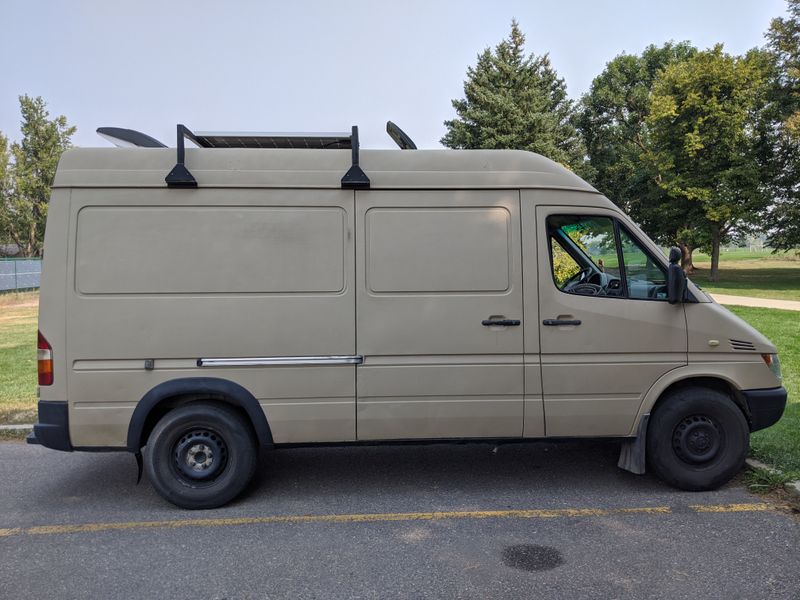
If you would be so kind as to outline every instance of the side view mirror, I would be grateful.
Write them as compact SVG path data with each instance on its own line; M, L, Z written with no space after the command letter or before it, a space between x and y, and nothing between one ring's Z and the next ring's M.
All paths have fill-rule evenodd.
M667 274L667 281L668 303L673 304L681 303L685 300L687 285L687 277L679 262L682 256L681 250L676 247L671 247L669 254L669 261L670 263Z

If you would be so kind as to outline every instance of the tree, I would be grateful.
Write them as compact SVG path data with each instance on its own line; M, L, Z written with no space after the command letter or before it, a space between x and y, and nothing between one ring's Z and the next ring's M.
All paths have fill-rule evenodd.
M590 90L582 99L578 127L585 141L590 163L594 171L593 184L630 215L654 239L664 244L679 244L683 251L682 267L688 272L693 271L692 252L703 241L700 233L692 226L694 205L669 198L665 190L658 185L659 174L652 163L644 159L651 152L650 139L646 120L650 114L650 102L653 85L660 72L668 66L686 60L698 52L688 41L648 47L639 55L622 54L612 59L600 75L593 80Z
M568 97L565 83L552 66L548 56L525 55L524 48L525 38L516 21L512 21L510 36L498 44L493 51L488 48L478 55L476 67L468 67L464 90L465 98L451 101L458 117L444 122L447 132L440 142L447 147L465 149L521 149L539 153L578 171L584 167L585 149L573 122L576 113L574 103Z
M22 118L21 125L22 141L11 145L12 162L10 169L10 181L0 199L0 230L6 232L27 256L41 255L50 190L60 156L65 149L71 146L70 139L76 128L68 126L66 119L63 115L51 120L44 101L41 97L32 98L24 95L19 97Z
M9 171L10 159L10 155L8 143L8 139L0 132L0 207L5 206L5 200L10 191L10 176ZM0 227L0 245L3 245L10 241L10 239L4 230Z
M8 144L8 139L0 131L0 202L2 202L9 190L9 174L10 156Z
M769 111L769 123L765 130L770 139L770 151L768 163L771 168L771 191L776 202L768 216L768 223L771 228L770 245L776 249L791 249L800 246L800 0L788 0L788 18L777 18L773 20L767 35L767 51L772 60L771 89Z
M768 66L763 52L752 51L743 57L733 57L723 52L721 44L712 49L698 53L684 61L671 64L664 69L654 83L650 111L646 121L650 131L652 151L647 156L658 175L658 184L671 200L694 207L693 214L702 220L694 225L708 236L712 261L710 279L716 281L719 265L719 251L722 243L753 228L760 212L766 209L770 198L763 177L759 152L762 140L759 134L766 94Z

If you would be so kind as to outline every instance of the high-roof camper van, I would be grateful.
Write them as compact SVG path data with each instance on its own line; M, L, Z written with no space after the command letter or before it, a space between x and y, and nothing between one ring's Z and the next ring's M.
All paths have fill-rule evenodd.
M238 496L255 472L259 448L396 441L503 440L579 437L620 438L620 467L638 474L648 469L668 483L689 490L710 490L728 481L742 467L752 432L777 422L786 402L775 345L686 279L674 253L669 258L617 206L569 170L544 157L524 151L420 150L392 123L387 127L400 149L359 151L357 128L342 134L196 133L179 124L176 149L132 130L109 128L98 130L124 147L68 149L57 168L47 221L39 316L39 419L28 441L61 451L119 450L134 453L156 490L168 501L185 508L215 508Z

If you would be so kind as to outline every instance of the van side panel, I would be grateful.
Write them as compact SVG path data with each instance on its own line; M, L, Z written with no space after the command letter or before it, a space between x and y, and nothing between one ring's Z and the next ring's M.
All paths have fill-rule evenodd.
M70 430L73 446L125 446L128 422L138 400L157 384L182 377L217 377L233 381L250 391L264 408L275 442L346 441L355 439L355 367L351 364L261 364L246 366L198 366L198 359L268 358L351 355L355 354L353 192L341 190L178 190L155 189L75 190L72 197L69 258L72 266L67 282L70 406Z
M519 202L518 191L360 191L356 193L357 229L357 347L365 362L358 367L358 436L359 440L482 437L520 437L523 423L523 329ZM496 327L481 324L491 318L519 319L519 326Z
M140 207L86 206L78 212L76 263L76 291L83 295L157 294L162 295L193 294L342 294L345 284L345 262L346 212L342 207L228 206L179 207L171 206Z

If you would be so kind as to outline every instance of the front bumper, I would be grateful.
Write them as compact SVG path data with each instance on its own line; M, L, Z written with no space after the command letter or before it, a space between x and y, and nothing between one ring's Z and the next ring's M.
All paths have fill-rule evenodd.
M783 387L776 388L749 390L743 390L742 392L748 407L750 415L750 419L751 431L757 431L769 427L778 421L781 417L784 411L787 399L787 390Z
M73 451L69 435L68 418L68 407L67 402L57 401L47 401L39 400L38 405L38 422L34 425L32 433L27 436L26 441L30 444L39 444L51 449L63 451Z

